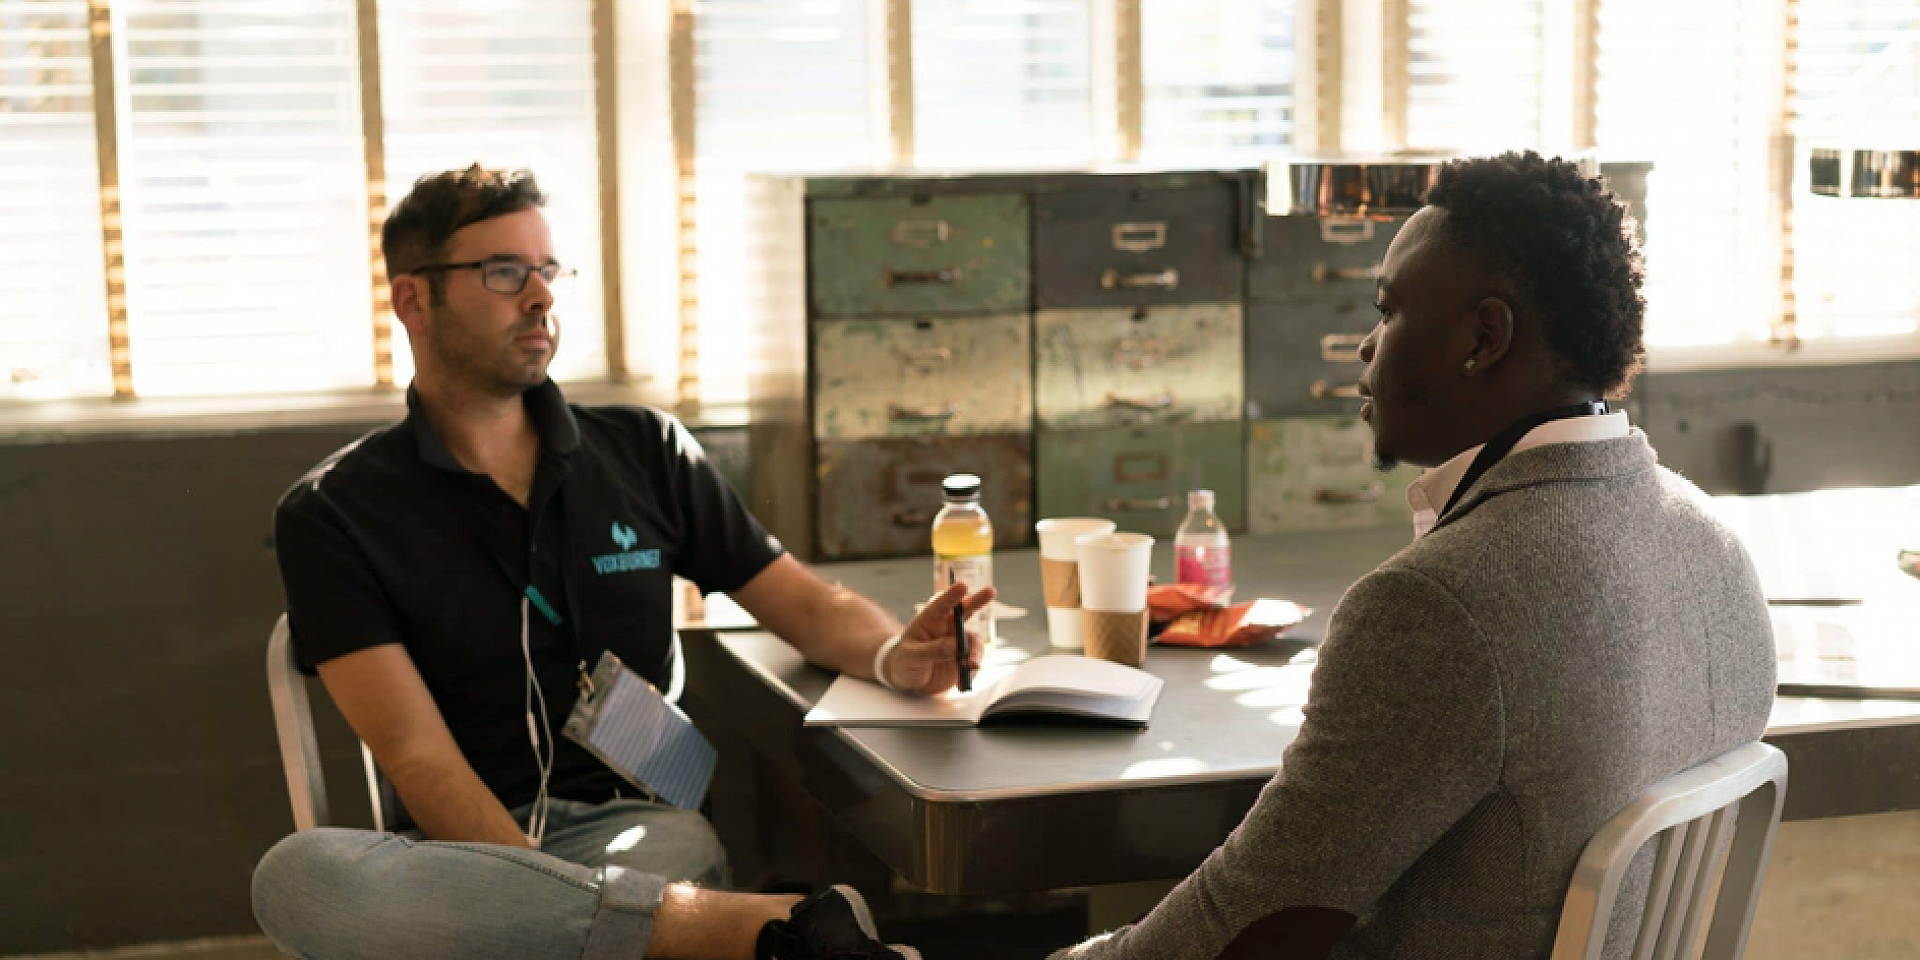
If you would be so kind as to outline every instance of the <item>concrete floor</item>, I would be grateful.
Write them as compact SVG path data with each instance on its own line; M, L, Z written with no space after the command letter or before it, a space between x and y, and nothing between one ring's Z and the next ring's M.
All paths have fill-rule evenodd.
M1920 955L1920 811L1782 824L1767 870L1760 909L1750 937L1745 960L1912 960ZM1042 957L1047 949L1064 945L1084 916L1058 916L915 923L910 930L888 931L921 947L929 960L1010 960ZM282 960L263 938L245 937L124 948L112 951L42 955L21 960Z

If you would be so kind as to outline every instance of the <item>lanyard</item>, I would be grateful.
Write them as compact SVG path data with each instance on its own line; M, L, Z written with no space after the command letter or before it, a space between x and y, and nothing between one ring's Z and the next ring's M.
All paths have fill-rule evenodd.
M1486 443L1458 482L1439 516L1445 516L1459 501L1467 489L1496 463L1505 457L1524 436L1535 428L1547 422L1578 417L1607 415L1611 410L1606 400L1592 400L1568 406L1556 408L1522 419L1508 426Z

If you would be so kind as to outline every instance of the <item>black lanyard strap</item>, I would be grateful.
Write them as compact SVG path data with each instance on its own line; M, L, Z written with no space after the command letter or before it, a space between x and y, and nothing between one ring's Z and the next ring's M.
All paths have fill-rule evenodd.
M1522 438L1538 426L1552 421L1587 416L1598 416L1610 414L1611 410L1606 400L1593 400L1552 409L1522 419L1508 426L1489 440L1475 457L1456 485L1446 504L1437 516L1444 516L1455 506L1469 488L1496 463L1505 457Z

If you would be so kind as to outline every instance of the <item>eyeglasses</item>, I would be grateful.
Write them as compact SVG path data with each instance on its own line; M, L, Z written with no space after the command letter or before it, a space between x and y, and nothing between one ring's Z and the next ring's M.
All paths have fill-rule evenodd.
M565 295L578 271L551 262L535 267L518 260L501 258L474 261L426 265L408 272L425 273L461 269L478 269L481 273L481 281L485 289L505 295L518 295L523 291L530 276L537 272L556 297Z

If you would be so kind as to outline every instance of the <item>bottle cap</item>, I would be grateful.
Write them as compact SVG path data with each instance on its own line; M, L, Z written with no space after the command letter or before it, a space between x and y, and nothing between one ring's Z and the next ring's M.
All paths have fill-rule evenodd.
M1199 509L1212 510L1215 505L1215 495L1213 491L1206 489L1191 490L1188 496L1189 509Z
M978 497L982 483L981 478L976 475L967 473L960 473L947 476L942 483L944 493L948 498L962 499Z

